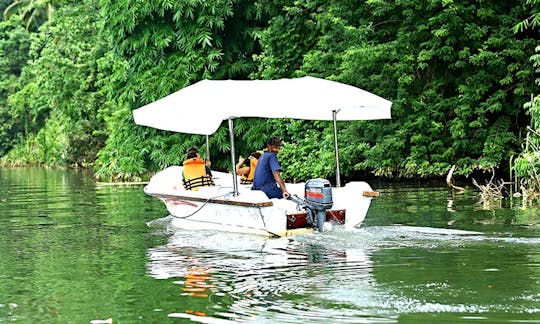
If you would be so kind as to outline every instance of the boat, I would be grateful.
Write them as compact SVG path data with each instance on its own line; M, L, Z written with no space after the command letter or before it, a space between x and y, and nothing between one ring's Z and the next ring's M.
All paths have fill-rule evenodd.
M366 216L371 200L379 194L363 181L354 181L341 186L339 166L339 150L337 144L337 121L386 119L391 118L391 102L376 95L355 87L334 81L312 77L272 80L202 80L165 97L133 111L133 116L136 124L164 130L207 136L207 156L209 156L208 145L208 136L214 133L224 121L228 122L231 151L231 173L212 171L215 185L200 187L196 190L186 190L182 184L182 166L171 166L155 174L144 188L144 193L162 200L173 218L171 224L174 228L193 230L213 230L280 237L325 230L338 226L347 229L359 226ZM336 164L336 184L333 188L327 179L308 179L302 183L286 183L287 188L293 199L268 199L262 191L252 190L250 185L241 184L234 170L236 158L234 147L234 119L243 117L284 118L333 121Z
M309 219L309 211L299 207L298 203L292 200L282 199L269 199L261 190L251 190L251 186L239 184L239 191L237 195L233 195L233 187L231 174L213 171L215 186L199 187L198 191L185 190L181 184L182 174L182 166L171 166L159 172L152 177L149 184L145 186L144 192L163 201L172 217L172 226L178 229L205 230L215 230L278 237L296 235L315 231L314 220ZM349 229L359 225L365 218L374 192L367 182L349 182L344 187L332 188L333 208L325 210L324 229L328 230L336 226ZM286 183L287 189L291 194L301 199L305 197L305 183Z

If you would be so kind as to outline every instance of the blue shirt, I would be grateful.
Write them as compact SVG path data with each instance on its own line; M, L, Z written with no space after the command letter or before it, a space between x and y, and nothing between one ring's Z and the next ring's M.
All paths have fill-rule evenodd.
M252 189L256 190L260 190L264 191L269 198L282 198L282 191L278 186L273 175L273 171L281 171L281 167L277 159L276 153L273 153L266 151L261 157L258 161L254 176L253 185Z

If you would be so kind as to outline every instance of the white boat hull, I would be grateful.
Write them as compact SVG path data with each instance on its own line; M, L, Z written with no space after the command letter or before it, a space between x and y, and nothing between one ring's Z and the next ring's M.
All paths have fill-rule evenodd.
M183 189L181 182L182 176L182 167L172 166L154 175L144 190L149 195L160 198L165 204L169 213L173 216L172 225L176 229L199 230L212 230L252 234L268 236L287 236L314 231L312 227L302 225L303 210L298 210L297 204L290 200L280 199L268 199L262 191L250 190L251 186L239 185L238 196L233 196L232 175L225 173L213 171L215 186L207 187L200 187L198 191L191 191ZM373 192L370 186L365 182L351 182L340 188L332 188L333 208L327 215L327 219L344 220L344 224L338 224L346 229L358 226L362 223L367 213L372 198L365 196L363 192ZM287 184L287 190L292 194L304 199L304 183L298 184Z

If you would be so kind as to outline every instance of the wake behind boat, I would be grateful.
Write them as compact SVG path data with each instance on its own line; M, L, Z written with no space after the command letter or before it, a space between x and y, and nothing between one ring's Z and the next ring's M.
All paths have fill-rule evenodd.
M390 118L391 102L359 88L333 81L310 77L293 79L267 80L202 80L161 99L133 111L134 120L138 124L159 129L185 133L206 135L208 148L208 136L214 133L224 121L228 121L231 152L231 174L212 171L215 185L199 187L195 190L186 190L182 184L182 167L172 166L154 175L144 190L147 194L161 199L173 217L172 225L177 228L195 230L216 230L274 236L286 236L316 230L322 231L332 223L351 228L361 224L367 213L372 197L377 195L366 182L352 182L341 187L337 133L337 121L370 120ZM284 118L333 121L336 165L336 187L332 188L329 181L324 179L311 179L299 184L286 184L287 191L293 195L293 199L269 199L263 192L241 184L235 172L234 119L243 117Z

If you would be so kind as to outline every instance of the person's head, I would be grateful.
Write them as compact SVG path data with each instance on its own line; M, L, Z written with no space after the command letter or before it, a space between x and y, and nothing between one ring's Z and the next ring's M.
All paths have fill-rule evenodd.
M261 153L260 153L256 151L257 152L253 152L249 155L257 159L259 159L261 155Z
M283 145L279 137L275 136L273 136L269 138L267 142L267 147L270 152L277 152L279 151L281 146L283 146Z
M190 159L199 157L199 153L198 149L192 146L187 151L186 159Z

